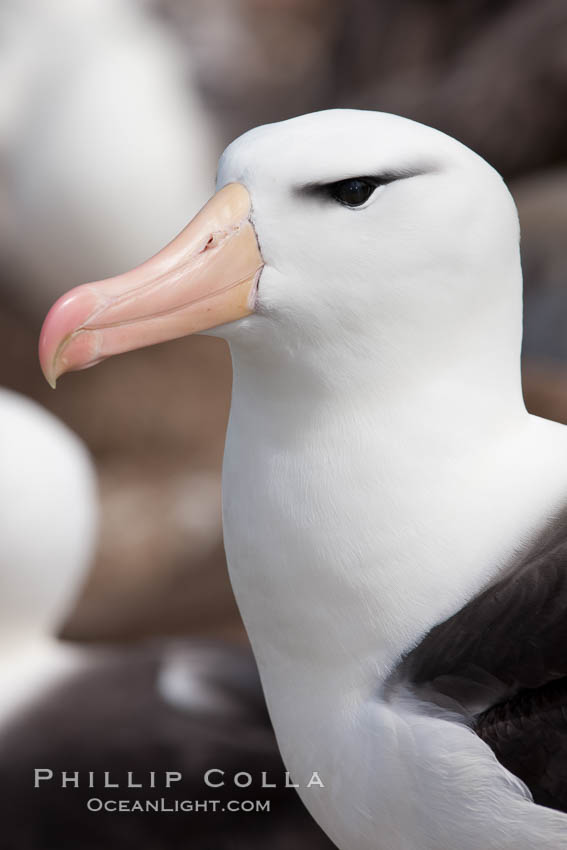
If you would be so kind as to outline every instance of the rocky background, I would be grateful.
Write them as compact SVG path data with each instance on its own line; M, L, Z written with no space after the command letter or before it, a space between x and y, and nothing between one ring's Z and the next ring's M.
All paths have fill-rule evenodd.
M251 126L330 106L353 106L394 112L434 125L476 149L503 173L518 203L522 226L526 292L524 366L526 403L533 412L567 423L567 5L561 0L295 0L150 0L136 4L136 13L178 59L179 103L193 111L195 135L209 122L211 130L201 170L213 186L213 162L226 142ZM96 150L67 148L64 167L46 172L69 176L68 205L62 207L54 182L28 178L57 136L49 135L50 120L60 127L68 100L41 96L47 73L27 58L28 31L36 26L33 4L7 2L17 20L17 32L8 64L10 73L0 100L0 221L5 235L0 243L0 383L34 397L79 432L92 451L99 469L102 516L99 552L76 608L62 628L64 636L84 641L123 640L151 634L243 635L225 571L220 518L220 468L230 389L230 366L224 344L210 338L190 338L119 357L88 372L65 377L54 394L42 379L35 348L42 316L54 293L44 284L68 252L79 252L73 191L96 165ZM83 73L83 52L73 49L80 39L65 22L70 70L53 75L52 93L73 86ZM62 32L43 28L37 37L45 49L47 66L63 61ZM82 257L85 278L67 280L63 270L60 289L96 276L107 244L92 224L98 240L95 259ZM139 171L125 153L132 180L145 185L151 163L144 160L144 139L132 131L129 142L139 155ZM61 237L57 242L35 215L42 209ZM95 27L89 26L92 51L106 51L108 35L94 43ZM121 22L125 43L141 37L137 28ZM165 215L167 196L151 212L157 223ZM106 194L119 193L120 168ZM123 68L114 57L111 72L118 80ZM57 0L48 0L55 14L64 15ZM143 244L140 259L158 246ZM134 112L137 101L124 93ZM105 262L113 273L110 249Z

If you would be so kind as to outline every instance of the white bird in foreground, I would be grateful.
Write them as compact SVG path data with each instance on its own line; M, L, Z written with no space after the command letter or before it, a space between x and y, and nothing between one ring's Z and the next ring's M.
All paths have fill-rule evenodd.
M56 685L67 675L83 667L85 662L85 652L55 640L55 632L74 601L94 557L98 515L98 503L94 467L81 441L55 417L30 400L11 391L0 388L0 726L19 710Z
M39 354L50 382L66 371L86 367L118 352L207 329L229 341L234 367L234 386L224 465L224 530L231 580L254 650L282 755L310 812L341 850L555 850L567 843L567 814L565 778L567 684L564 509L567 495L567 432L563 426L527 415L520 386L521 280L516 209L499 175L471 150L433 129L391 115L338 109L252 130L231 145L220 160L217 194L170 245L140 268L119 277L79 287L56 303L44 325ZM325 785L310 783L315 770Z

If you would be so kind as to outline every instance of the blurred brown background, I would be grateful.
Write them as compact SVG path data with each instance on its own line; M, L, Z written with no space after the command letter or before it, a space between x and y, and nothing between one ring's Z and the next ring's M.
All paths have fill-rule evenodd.
M152 158L139 126L150 124L160 145L179 134L174 120L191 116L187 131L203 139L192 164L194 179L212 187L215 159L228 141L251 126L322 108L342 105L390 111L437 126L474 148L502 171L519 205L526 282L525 391L529 410L567 423L567 4L562 0L248 0L157 0L135 3L75 2L73 14L65 0L46 1L42 19L34 2L5 0L12 47L0 66L11 87L0 96L0 222L5 235L0 243L0 383L29 395L49 408L83 437L95 457L100 476L102 524L98 557L77 608L63 629L67 637L84 640L126 639L149 634L243 635L225 571L220 516L220 470L230 388L230 366L224 344L210 338L190 338L123 356L88 372L66 377L53 393L40 375L35 348L42 317L51 299L74 283L119 271L123 256L109 245L132 210L133 224L126 234L140 260L181 227L185 213L180 174L184 149ZM173 91L167 80L176 77L176 100L167 116L139 97L140 75L120 60L133 48L174 59L175 66L154 96L161 105ZM148 186L160 167L170 184L162 198L152 188L148 220L136 222L140 199L128 200L129 186ZM109 165L115 144L111 133L107 159L99 156L102 143L96 133L115 119L104 119L108 99L116 114L127 114L116 161ZM93 114L89 98L96 99L99 116L87 135L80 135ZM164 221L177 190L175 222ZM188 183L187 219L197 202ZM63 156L56 131L68 127ZM105 71L92 75L93 62L105 60ZM87 176L93 185L88 192L80 187ZM92 211L97 187L98 218Z

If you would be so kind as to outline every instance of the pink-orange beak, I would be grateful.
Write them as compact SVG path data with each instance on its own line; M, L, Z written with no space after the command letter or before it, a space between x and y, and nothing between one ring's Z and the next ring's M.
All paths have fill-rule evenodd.
M42 328L39 346L40 363L47 381L54 387L58 377L66 372L87 368L112 355L198 332L239 319L253 312L256 289L263 262L250 217L251 203L247 189L239 183L232 183L217 192L180 234L160 252L137 268L112 278L78 286L60 298L49 311Z

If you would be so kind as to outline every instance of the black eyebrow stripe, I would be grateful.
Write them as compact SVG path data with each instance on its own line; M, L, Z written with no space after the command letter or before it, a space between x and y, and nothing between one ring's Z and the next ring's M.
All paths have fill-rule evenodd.
M384 172L374 175L349 175L332 181L318 182L314 182L297 186L294 191L298 194L327 194L331 188L342 182L349 180L360 180L373 184L377 187L382 185L386 185L395 181L422 175L433 172L431 168L421 168L417 169L407 169Z

